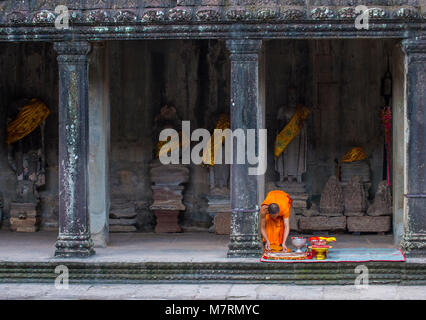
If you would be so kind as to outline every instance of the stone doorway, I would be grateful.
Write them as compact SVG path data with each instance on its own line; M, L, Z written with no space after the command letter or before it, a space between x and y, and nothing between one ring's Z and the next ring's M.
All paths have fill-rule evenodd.
M394 234L394 242L398 246L402 236L403 162L403 81L404 77L403 64L404 59L397 40L364 39L360 40L272 40L264 43L266 61L266 126L268 130L268 168L265 177L267 191L273 189L287 190L294 198L291 229L302 233L315 233ZM294 115L298 104L309 108L309 115L304 122L301 132L278 159L274 159L273 146L277 135ZM387 162L385 144L385 131L381 113L385 103L381 85L388 68L392 75L393 93L390 102L393 114L392 139L389 152L390 188L386 182ZM362 148L368 159L349 163L341 162L342 158L355 147ZM359 175L359 180L351 181L351 177ZM295 180L288 184L288 177Z

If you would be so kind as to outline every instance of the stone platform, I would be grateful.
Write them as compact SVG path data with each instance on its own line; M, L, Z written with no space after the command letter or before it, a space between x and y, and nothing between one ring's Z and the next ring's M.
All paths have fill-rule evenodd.
M2 230L0 234L0 282L6 283L15 282L52 283L57 276L55 269L59 264L69 267L70 283L245 283L270 283L311 285L316 284L324 285L329 284L353 285L356 274L354 270L359 263L318 263L312 264L294 263L290 264L282 263L278 264L262 263L257 258L243 259L226 257L227 251L228 237L205 233L160 234L144 233L111 234L111 240L108 248L96 248L96 256L84 259L59 259L53 257L56 234L51 232L42 232L31 234L18 234ZM370 284L400 284L411 285L426 284L426 260L407 260L407 262L371 262L361 263L369 268ZM392 247L392 236L367 236L339 235L335 247L345 248L356 247Z
M84 259L59 259L53 257L53 247L57 234L52 232L42 232L30 234L21 234L5 231L0 231L0 283L52 283L57 276L55 269L59 264L69 267L70 283L263 283L317 285L353 285L356 275L354 271L359 263L318 263L312 264L294 263L290 264L282 263L276 264L262 263L256 258L252 259L226 258L229 236L220 236L207 233L157 234L151 233L111 234L111 240L108 248L97 248L95 256ZM407 259L407 262L369 262L361 263L369 268L370 284L426 285L426 260ZM335 246L340 248L363 247L373 247L392 248L392 236L366 236L340 235Z

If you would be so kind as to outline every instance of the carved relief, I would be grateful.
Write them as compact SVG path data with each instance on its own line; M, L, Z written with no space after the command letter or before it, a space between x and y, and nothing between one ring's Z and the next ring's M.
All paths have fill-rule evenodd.
M188 22L192 20L192 15L190 11L189 10L181 9L171 9L169 10L168 11L168 17L170 21L179 22Z
M381 8L369 8L369 17L373 19L382 19L387 17L388 15L387 11Z
M250 20L252 16L252 13L249 11L245 10L241 10L233 9L235 10L230 10L226 12L226 18L229 20L235 21L239 21Z
M198 21L206 21L204 22L212 21L216 21L220 20L220 14L218 11L214 10L201 10L196 13L196 17Z
M419 14L417 10L413 8L404 7L394 11L393 14L394 17L406 19L417 19L419 16Z
M313 9L311 13L312 18L315 20L327 20L334 19L336 16L335 12L331 9L327 7L318 7L314 9Z
M164 21L165 19L165 12L162 10L147 10L143 15L141 21L142 22L148 23L155 22Z
M91 10L86 14L85 19L88 22L95 23L99 23L110 22L110 20L111 20L107 11L101 10Z
M355 8L353 7L347 7L338 10L338 14L339 18L344 20L348 19L355 19L359 14L355 12Z
M34 14L32 19L32 23L38 24L39 23L54 23L56 16L51 12L47 10L43 10Z
M294 9L288 9L281 12L281 17L279 17L283 20L292 20L303 19L305 16L306 12L302 10Z
M279 15L278 11L271 9L262 9L256 12L258 13L256 15L257 19L266 21L275 20L277 19Z
M114 22L123 23L137 22L137 16L134 12L127 10L120 10L115 14L114 19L113 17Z

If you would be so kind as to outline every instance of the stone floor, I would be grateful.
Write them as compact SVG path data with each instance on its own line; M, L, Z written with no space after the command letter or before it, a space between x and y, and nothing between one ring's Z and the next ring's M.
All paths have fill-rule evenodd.
M383 286L371 285L367 287L343 286L305 286L258 284L254 285L248 284L154 284L96 285L69 285L68 289L57 289L53 284L0 284L0 299L21 299L30 300L61 299L76 299L134 300L168 299L177 300L238 300L242 299L249 300L344 300L408 300L412 299L421 300L426 300L426 286L399 286L389 285Z
M228 241L229 237L206 233L192 233L168 234L141 233L111 234L109 246L105 248L96 248L96 255L86 261L101 262L142 262L146 261L155 262L165 262L169 261L178 262L216 262L259 261L258 258L252 259L226 259ZM2 230L0 234L0 261L33 262L58 260L53 257L54 251L54 244L57 236L56 232L18 233ZM394 247L392 235L357 235L341 234L336 236L338 241L334 244L334 248L367 247L374 247L389 248Z

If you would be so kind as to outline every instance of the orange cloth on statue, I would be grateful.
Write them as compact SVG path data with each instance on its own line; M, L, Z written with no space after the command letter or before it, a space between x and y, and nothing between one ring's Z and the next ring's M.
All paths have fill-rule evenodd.
M279 190L274 190L269 192L265 200L263 201L262 205L269 205L275 203L279 206L280 210L279 214L279 218L275 219L271 218L269 214L266 214L265 228L270 244L271 251L282 251L283 249L282 245L283 241L284 231L284 223L283 218L289 218L291 209L292 201L293 201L288 194L283 191ZM262 240L265 242L265 239Z

